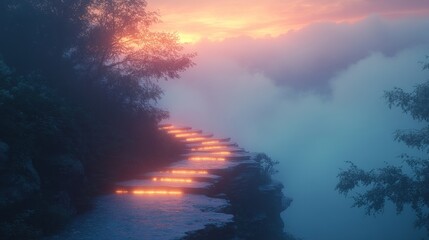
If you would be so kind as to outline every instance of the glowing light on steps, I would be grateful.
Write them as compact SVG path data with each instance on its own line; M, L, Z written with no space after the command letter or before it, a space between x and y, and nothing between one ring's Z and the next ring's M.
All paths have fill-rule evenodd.
M184 193L181 191L163 190L133 190L132 193L138 195L181 195Z
M191 149L191 151L204 151L211 150L222 149L227 148L226 146L222 146L218 145L220 146L209 146L194 148Z
M210 141L204 141L200 144L204 145L219 144L219 141L217 140L212 140Z
M198 135L198 133L179 133L181 134L176 134L175 137L180 138L189 137Z
M126 190L116 190L115 193L118 194L126 194L129 192Z
M131 191L125 190L120 189L115 191L116 194L126 194L145 195L182 195L183 193L182 191L174 190L170 190L154 189L138 190L140 189L133 190L129 190Z
M219 152L212 152L209 154L220 155L231 155L231 152L227 151L221 151Z
M159 128L159 130L165 130L172 129L175 127L172 125L168 126L164 126Z
M171 173L174 174L208 174L208 171L204 170L172 170Z
M167 133L172 134L178 133L182 133L186 131L184 130L180 130L176 129L178 130L171 130L167 131Z
M188 160L193 161L225 161L225 158L217 157L189 157Z
M188 142L201 141L207 139L204 137L195 137L193 138L186 138L187 143Z
M157 182L157 181L164 182L170 182L187 183L192 183L192 179L188 178L159 178L156 177L152 178L152 181Z

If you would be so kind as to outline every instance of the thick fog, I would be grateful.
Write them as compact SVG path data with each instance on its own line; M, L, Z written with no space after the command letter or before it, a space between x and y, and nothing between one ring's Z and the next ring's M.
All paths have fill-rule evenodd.
M389 109L382 93L396 86L410 90L416 84L429 78L429 73L421 70L421 63L429 52L429 19L384 20L375 16L353 24L317 24L276 38L256 40L244 37L216 43L203 42L193 48L199 54L195 61L197 65L183 74L181 79L162 83L165 94L159 105L170 111L170 122L200 128L222 137L229 137L250 151L263 152L280 161L279 172L275 177L285 184L284 192L294 200L290 208L283 213L286 231L306 240L336 240L387 239L392 240L419 239L426 234L413 228L414 216L409 209L397 216L394 208L389 204L382 215L366 216L363 209L350 208L353 202L335 191L339 169L348 167L345 161L352 161L357 165L366 169L385 166L385 162L396 164L402 164L397 157L402 152L414 153L404 145L393 141L393 132L397 129L407 129L417 127L417 123L398 109Z

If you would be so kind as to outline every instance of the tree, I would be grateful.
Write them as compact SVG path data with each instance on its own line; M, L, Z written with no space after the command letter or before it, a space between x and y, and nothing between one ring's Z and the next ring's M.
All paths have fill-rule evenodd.
M279 161L275 160L274 160L264 153L257 153L255 157L255 161L259 164L260 174L262 182L266 183L270 181L271 181L271 176L279 172L278 171L275 167L275 166L279 164Z
M93 90L92 82L96 81L96 88L101 83L103 89L110 93L114 92L114 98L129 109L151 109L150 101L159 99L162 92L158 85L153 82L158 79L170 79L179 77L178 73L193 65L191 60L194 54L182 54L183 48L178 42L176 34L150 31L149 27L158 22L158 15L154 12L146 11L146 0L91 0L83 19L86 23L82 33L77 42L76 48L72 50L71 58L75 61L75 65L81 66L85 78L86 86Z
M168 114L154 104L162 95L158 80L177 78L180 72L193 65L192 60L193 54L185 54L175 34L150 31L150 27L159 20L157 14L146 10L146 1L139 0L1 0L0 5L0 194L0 236L4 239L32 239L56 231L76 213L85 210L89 205L90 196L110 189L112 183L125 176L130 177L171 160L181 150L179 145L158 130L157 123Z
M424 227L429 233L429 159L413 157L403 154L401 157L406 165L412 170L410 174L405 173L402 166L396 166L388 165L385 167L374 170L367 171L360 169L353 163L349 162L350 166L347 170L341 171L338 175L339 181L336 187L338 192L347 196L350 191L358 187L362 187L367 190L363 193L358 193L353 196L354 202L353 206L358 207L364 207L366 210L366 214L375 214L383 211L386 201L392 202L395 206L398 214L402 212L405 205L410 205L416 215L417 219L415 223L416 227L420 228ZM404 143L408 146L429 153L429 80L416 86L413 92L406 92L399 88L394 88L393 90L385 92L385 97L388 103L389 107L398 107L402 109L404 113L410 114L412 118L419 122L424 123L424 127L420 129L408 130L399 130L395 132L395 140ZM429 63L423 65L423 70L429 70Z

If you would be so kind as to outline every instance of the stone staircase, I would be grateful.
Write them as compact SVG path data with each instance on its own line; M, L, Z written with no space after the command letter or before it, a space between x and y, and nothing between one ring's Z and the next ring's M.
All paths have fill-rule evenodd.
M236 144L231 142L229 138L215 138L213 134L205 133L201 130L196 130L189 127L180 127L169 124L159 125L159 129L166 132L185 144L186 148L186 153L182 155L179 160L159 171L147 173L136 179L117 183L116 194L123 194L148 195L180 195L189 193L206 194L209 190L219 179L221 171L243 164L255 164L251 159L251 154L247 152Z
M60 234L54 236L49 240L94 240L98 239L115 240L119 239L138 240L144 239L157 240L166 240L181 239L185 240L216 239L283 239L283 223L279 214L290 205L291 200L286 198L282 192L283 185L274 181L261 182L259 164L255 159L255 154L247 152L229 139L217 138L210 134L187 127L179 127L169 124L159 125L159 129L182 141L186 147L186 152L175 162L157 171L143 174L136 179L117 183L116 188L116 194L109 194L97 197L94 203L95 208L89 213L82 215L76 219Z

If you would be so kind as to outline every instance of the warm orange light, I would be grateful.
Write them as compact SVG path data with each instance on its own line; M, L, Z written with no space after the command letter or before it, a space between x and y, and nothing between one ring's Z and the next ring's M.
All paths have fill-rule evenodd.
M222 155L231 155L231 152L227 151L222 151L218 152L213 152L209 154Z
M180 191L162 190L135 190L131 193L138 195L180 195L184 193Z
M199 41L200 40L200 36L197 34L190 34L182 33L178 33L179 41L179 42L184 44L189 43L194 43Z
M227 147L225 146L206 146L204 147L192 148L191 151L204 151L209 150L222 149Z
M188 142L199 141L204 140L207 138L203 137L196 137L192 138L186 138L186 141Z
M198 133L182 133L180 134L176 134L175 137L180 138L188 137L198 135Z
M177 130L169 130L167 133L173 134L178 133L182 133L186 130L175 129Z
M188 159L188 160L195 161L225 161L225 158L215 157L191 157L189 158Z
M175 127L172 125L168 126L166 126L158 128L161 130L165 130L172 129Z
M187 183L191 183L192 181L192 179L188 178L156 178L156 177L151 180L153 181L170 182L174 182Z
M171 173L174 174L207 174L209 173L205 170L172 170Z
M115 190L116 194L126 194L129 192L126 190L116 190L116 192Z
M205 141L200 144L206 145L217 144L220 142L217 140L214 140L210 141Z

